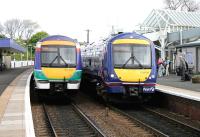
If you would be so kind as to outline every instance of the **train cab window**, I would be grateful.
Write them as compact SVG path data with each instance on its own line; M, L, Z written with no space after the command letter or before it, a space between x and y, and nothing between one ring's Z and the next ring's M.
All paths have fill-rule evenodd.
M130 44L126 44L122 45L120 44L118 45L113 45L113 61L114 67L119 68L150 68L151 66L151 49L149 45L142 45Z
M89 66L93 65L92 64L92 60L90 58L89 60Z
M65 65L65 64L70 65L75 65L76 63L76 49L73 47L66 47L68 48L64 47L61 47L60 50L60 64Z
M53 47L50 48L46 47L42 47L41 57L42 65L43 66L47 66L53 61L52 65L53 64L58 64L58 58L57 57L58 53L58 49Z
M42 46L41 51L41 63L43 67L65 67L75 67L76 65L76 49L75 47L67 46L48 46L44 45L46 46Z

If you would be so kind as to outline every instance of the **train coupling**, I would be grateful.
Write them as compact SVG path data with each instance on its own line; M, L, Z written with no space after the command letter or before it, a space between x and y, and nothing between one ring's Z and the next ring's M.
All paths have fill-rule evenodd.
M138 87L129 87L127 90L129 96L138 96L138 91L139 93Z

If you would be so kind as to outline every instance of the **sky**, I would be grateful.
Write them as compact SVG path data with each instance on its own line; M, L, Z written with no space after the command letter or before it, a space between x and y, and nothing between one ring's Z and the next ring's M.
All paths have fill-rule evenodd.
M106 37L111 31L113 25L115 29L126 32L130 32L137 28L138 24L142 23L145 19L150 13L154 9L161 9L164 7L163 0L0 0L0 23L3 24L6 20L15 18L23 20L24 19L29 19L33 21L38 23L40 27L37 31L45 31L51 35L64 35L76 39L81 42L86 41L86 29L92 30L90 32L90 42L94 42L103 37Z

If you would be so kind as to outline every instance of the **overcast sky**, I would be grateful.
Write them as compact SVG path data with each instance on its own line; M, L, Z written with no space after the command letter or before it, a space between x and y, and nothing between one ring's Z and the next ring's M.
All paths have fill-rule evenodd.
M6 20L14 18L23 19L29 19L36 22L40 25L40 30L43 30L47 32L51 35L58 34L65 35L74 38L78 39L80 41L86 41L86 29L91 29L90 42L97 40L101 37L105 37L111 30L113 24L116 29L121 29L124 31L131 31L148 16L152 9L160 9L164 7L163 0L0 0L0 6L1 4L0 13L0 23L3 24Z

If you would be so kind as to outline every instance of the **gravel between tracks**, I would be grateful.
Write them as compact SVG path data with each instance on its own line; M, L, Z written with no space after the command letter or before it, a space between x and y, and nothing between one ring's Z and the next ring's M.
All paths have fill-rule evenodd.
M140 136L147 137L154 136L142 128L140 127L132 121L131 121L126 117L119 114L111 110L110 110L104 106L86 97L82 97L85 95L79 94L74 99L76 103L80 108L92 121L96 123L99 128L109 137L133 137Z

